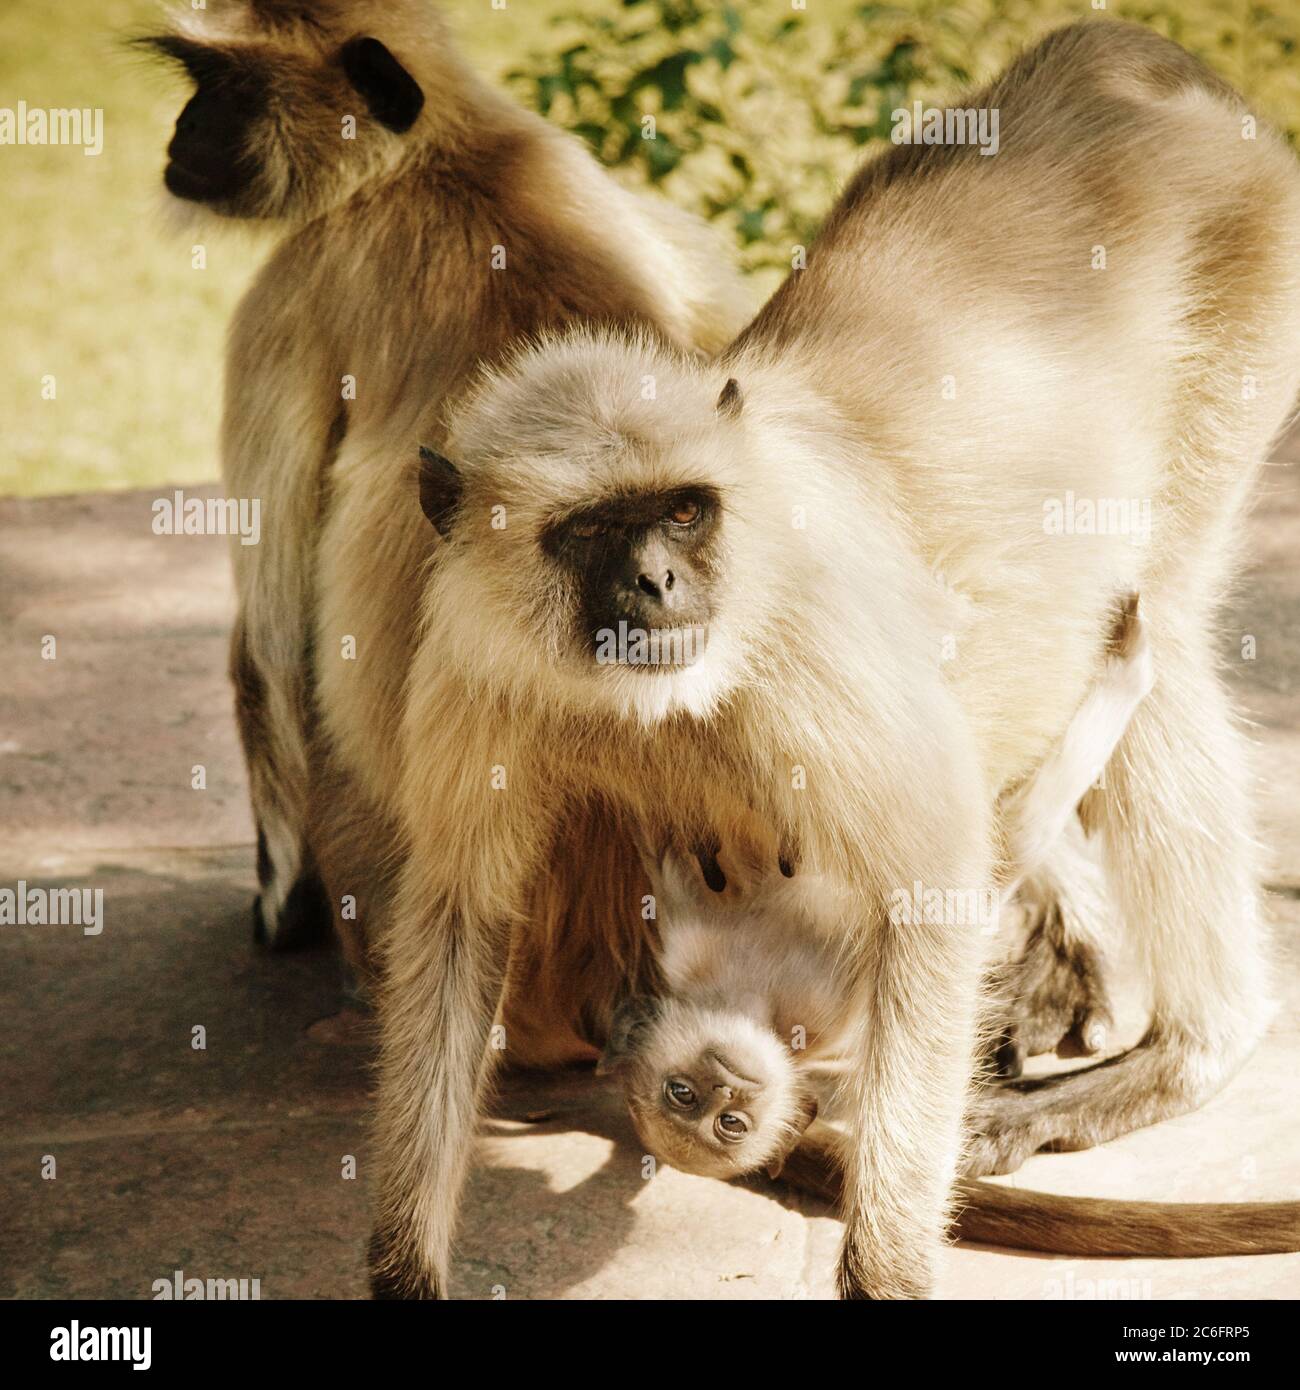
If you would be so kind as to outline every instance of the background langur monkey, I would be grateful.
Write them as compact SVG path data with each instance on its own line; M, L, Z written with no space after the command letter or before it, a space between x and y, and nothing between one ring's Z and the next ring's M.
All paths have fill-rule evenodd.
M651 1153L681 1170L707 1176L734 1177L765 1168L774 1177L819 1110L817 1087L806 1066L841 1054L853 1031L840 971L838 935L824 929L837 907L822 900L826 888L771 851L703 860L672 844L642 848L654 895L663 991L658 997L632 996L616 1012L599 1071L619 1076L634 1128ZM1003 928L1000 916L1022 881L1040 866L1104 767L1153 681L1150 651L1134 593L1121 606L1102 673L1051 754L1022 787L1004 797L999 808L1011 874L983 930L998 933L996 948L1010 962L1020 962L1026 943L1007 939L1024 915L1009 911L1012 927ZM992 1018L999 1024L1007 1013L1000 1000ZM1102 1027L1095 1017L1084 1028Z
M536 346L487 381L455 417L443 458L425 458L421 501L444 540L431 559L419 647L409 673L395 809L407 840L395 910L382 947L379 1211L371 1262L378 1293L424 1297L441 1291L513 936L563 816L592 803L625 808L652 839L745 844L769 832L851 905L836 916L841 976L854 1016L839 1286L847 1298L927 1294L960 1160L984 957L979 931L889 920L890 895L911 885L979 892L995 881L994 799L1031 773L1064 731L1098 669L1115 595L1140 589L1159 681L1134 716L1088 813L1104 837L1127 928L1140 934L1155 995L1152 1027L1140 1046L1093 1069L1001 1087L979 1112L970 1154L981 1170L1010 1166L1041 1146L1079 1147L1200 1104L1235 1072L1267 1023L1268 989L1251 841L1246 751L1214 668L1213 620L1252 477L1300 382L1300 175L1286 147L1247 120L1238 96L1175 46L1138 28L1101 22L1058 31L973 102L1000 109L1002 142L996 159L964 146L894 146L852 181L809 256L714 368L644 338L583 333ZM1066 495L1150 501L1150 542L1052 523ZM665 631L680 662L608 659L610 633Z
M328 931L329 909L317 870L325 870L335 911L343 893L362 899L381 881L388 851L383 817L319 738L311 667L314 644L336 705L354 701L356 718L379 722L397 703L429 531L409 510L407 460L420 431L417 420L514 339L578 320L647 326L684 350L717 351L749 312L741 284L705 225L661 201L637 197L614 185L575 141L486 87L465 67L427 0L212 0L201 12L178 7L170 31L144 42L183 66L196 88L177 120L163 181L187 208L274 229L283 238L239 307L230 333L222 450L228 493L263 499L262 544L232 549L239 606L230 663L259 839L256 931L268 944L285 948ZM633 849L602 849L611 831L598 824L573 827L587 854L621 856L609 879L619 883L636 869ZM353 963L362 964L364 904L356 921L340 921ZM351 679L361 663L378 672L377 685ZM318 566L327 610L318 630ZM609 968L603 988L613 994L620 971ZM391 767L366 769L391 786ZM357 659L339 657L350 636Z

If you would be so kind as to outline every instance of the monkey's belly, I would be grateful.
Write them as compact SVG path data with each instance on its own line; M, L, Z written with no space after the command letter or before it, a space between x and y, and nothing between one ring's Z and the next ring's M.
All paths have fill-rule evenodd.
M603 1046L613 1010L624 993L656 988L654 921L643 916L650 889L635 849L630 821L603 804L593 803L573 809L561 826L547 871L537 877L525 922L518 930L513 946L503 1013L507 1060L519 1065L548 1066L595 1058Z

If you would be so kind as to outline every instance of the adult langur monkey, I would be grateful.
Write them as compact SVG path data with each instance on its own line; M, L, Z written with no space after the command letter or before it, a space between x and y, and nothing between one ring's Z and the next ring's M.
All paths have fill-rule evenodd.
M379 1120L381 1174L372 1277L382 1294L440 1294L507 970L510 935L568 806L623 805L653 838L748 845L768 830L844 894L833 929L861 1018L850 1076L839 1288L850 1299L928 1294L960 1164L983 938L927 919L898 929L885 908L898 889L982 890L995 875L994 797L1033 769L1067 724L1096 670L1116 594L1140 590L1157 674L1087 811L1104 838L1128 929L1139 934L1155 997L1151 1028L1139 1046L1098 1066L1001 1091L978 1115L970 1150L981 1169L1009 1168L1040 1147L1083 1147L1198 1105L1239 1068L1270 1016L1244 746L1214 667L1213 624L1252 479L1300 381L1300 174L1283 143L1251 119L1236 94L1175 46L1139 28L1102 22L1063 29L1026 54L972 104L1000 110L1001 148L899 144L861 171L831 216L809 259L712 367L642 336L582 333L539 345L487 380L455 418L443 456L425 455L423 509L443 535L429 572L421 643L410 671L395 808L408 838L394 918L385 939ZM1067 497L1150 501L1150 539L1057 525Z
M185 68L195 85L170 143L165 185L187 209L274 230L283 238L237 310L227 360L223 469L229 494L263 499L262 544L233 549L239 607L230 662L259 838L257 933L273 947L287 948L327 931L331 906L352 965L366 973L366 933L384 910L387 869L398 860L388 813L400 766L400 691L413 647L422 571L433 537L409 504L408 453L415 438L437 439L441 403L480 362L493 360L514 339L578 320L646 326L683 350L718 351L743 323L743 291L703 225L663 203L621 191L572 140L488 90L459 61L435 12L419 0L215 0L201 12L179 9L172 30L146 42ZM627 989L654 987L652 963L638 913L612 914L610 902L638 900L645 889L629 831L599 805L580 807L557 835L552 872L535 884L531 931L516 951L507 1056L538 1065L597 1055L612 1011ZM1056 967L1051 988L1026 994L1021 1030L1041 1047L1078 1046L1075 1016L1103 1016L1102 993L1062 950L1060 916L1097 916L1083 873L1063 861L1063 886L1043 912L1045 930L1032 956ZM316 724L323 705L333 744Z

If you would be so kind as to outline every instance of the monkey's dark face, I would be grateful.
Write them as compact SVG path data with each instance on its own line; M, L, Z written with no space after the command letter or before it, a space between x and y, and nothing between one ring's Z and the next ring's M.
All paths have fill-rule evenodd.
M176 197L207 204L229 203L250 186L258 175L258 162L251 151L251 136L266 111L266 82L255 72L196 47L185 64L198 85L177 120L169 148L163 183Z
M665 492L611 497L574 512L547 527L541 538L543 552L563 573L570 591L577 594L573 636L586 658L648 671L691 665L704 654L713 613L720 561L718 538L721 509L717 494L704 487Z
M378 154L375 138L408 132L425 104L418 84L379 39L362 35L336 47L287 47L242 42L219 47L175 34L150 40L152 48L182 65L197 88L180 113L168 149L163 183L174 196L235 218L315 214L350 190L349 170L358 175L373 167Z

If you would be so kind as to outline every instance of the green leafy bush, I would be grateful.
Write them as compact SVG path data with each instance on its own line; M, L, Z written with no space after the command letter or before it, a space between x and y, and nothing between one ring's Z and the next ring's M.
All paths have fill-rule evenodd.
M891 111L916 99L939 105L997 73L1022 48L1052 28L1093 12L1087 0L964 0L960 4L918 0L894 5L823 0L744 0L716 5L697 0L586 0L586 8L554 19L545 42L509 80L520 97L587 140L603 162L659 187L675 201L725 225L740 245L742 262L750 270L785 271L795 245L808 243L840 187L874 144L888 139ZM1300 7L1290 0L1261 5L1235 0L1108 0L1107 13L1145 23L1205 58L1295 140L1300 133Z

